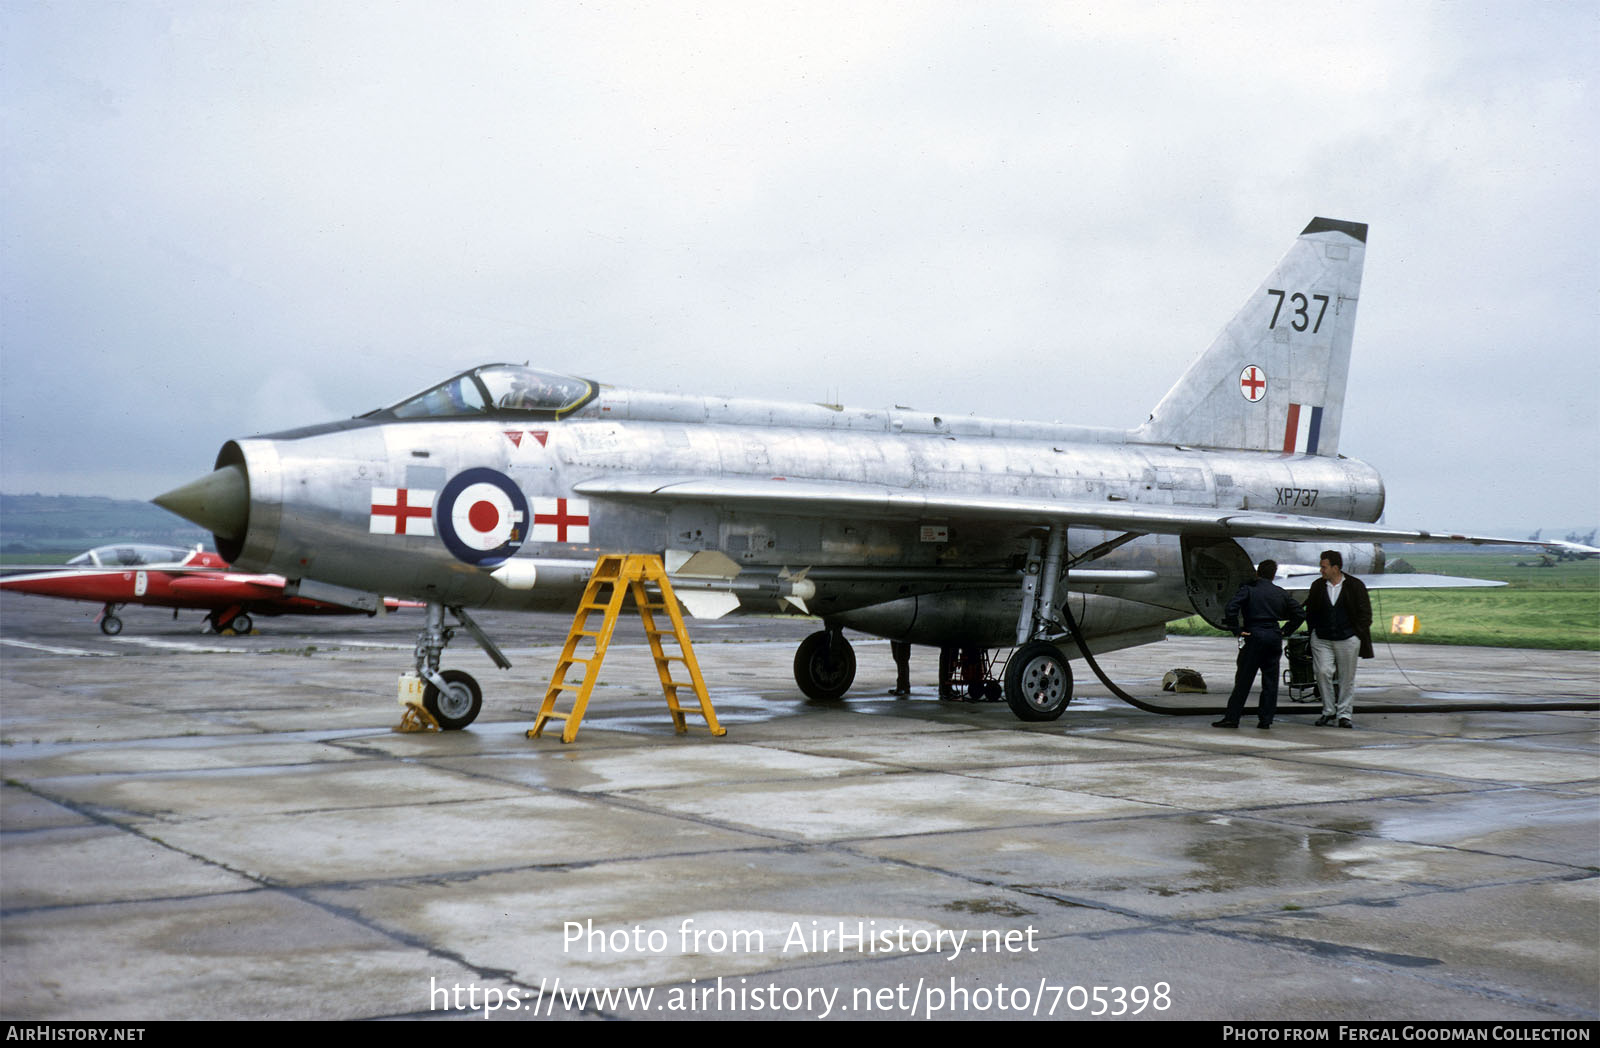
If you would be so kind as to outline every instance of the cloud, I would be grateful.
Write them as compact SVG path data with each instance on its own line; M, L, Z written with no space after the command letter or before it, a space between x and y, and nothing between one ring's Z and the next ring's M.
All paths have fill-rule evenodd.
M527 360L620 384L1126 425L1138 422L1314 213L1372 223L1345 445L1390 477L1392 517L1465 525L1501 514L1460 476L1527 476L1527 447L1540 447L1538 472L1508 500L1531 518L1600 519L1594 486L1542 482L1592 471L1597 207L1587 183L1598 164L1592 54L1597 16L1583 5L1342 5L1337 11L1266 4L464 4L13 5L0 12L6 100L1 110L0 485L25 476L75 492L122 477L188 479L227 437L367 410L487 359ZM1437 446L1396 454L1399 433Z

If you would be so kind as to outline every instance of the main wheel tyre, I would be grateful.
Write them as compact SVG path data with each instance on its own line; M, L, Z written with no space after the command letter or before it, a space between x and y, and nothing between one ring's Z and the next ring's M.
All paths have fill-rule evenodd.
M1015 715L1021 720L1034 722L1054 720L1060 717L1070 702L1072 693L1072 678L1069 663L1055 645L1044 641L1034 641L1019 647L1008 660L1005 673L1005 699Z
M442 692L430 682L424 688L423 707L433 716L443 730L460 730L473 722L480 712L482 703L481 689L473 677L465 672L451 669L443 671L440 675L446 683L446 690Z
M240 613L232 619L228 626L236 635L246 635L250 634L253 628L253 620L248 614Z
M852 647L840 634L830 635L828 631L820 631L807 637L798 647L794 661L794 673L797 684L805 695L814 700L830 701L839 699L846 693L853 682L856 670L856 662Z
M99 624L100 629L106 636L116 636L123 630L123 623L121 619L115 615L107 614L102 617Z

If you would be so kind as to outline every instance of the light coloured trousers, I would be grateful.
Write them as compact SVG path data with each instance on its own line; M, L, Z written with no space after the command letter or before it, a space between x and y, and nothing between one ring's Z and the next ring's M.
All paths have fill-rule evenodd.
M1315 675L1322 699L1323 716L1334 716L1340 719L1352 719L1354 680L1360 644L1359 638L1353 637L1341 640L1325 640L1313 635L1310 640ZM1333 677L1337 668L1337 697Z

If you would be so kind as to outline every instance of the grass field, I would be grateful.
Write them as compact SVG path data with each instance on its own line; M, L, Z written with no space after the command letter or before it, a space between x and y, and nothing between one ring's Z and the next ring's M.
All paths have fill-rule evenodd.
M1390 558L1402 557L1420 572L1506 581L1505 587L1474 589L1412 590L1372 590L1375 641L1382 634L1395 644L1455 644L1480 646L1600 650L1600 559L1560 562L1540 567L1541 557L1531 550L1446 553L1390 551ZM1170 632L1188 635L1222 635L1197 616L1171 624ZM1390 622L1395 615L1415 615L1417 631L1411 635L1389 634Z

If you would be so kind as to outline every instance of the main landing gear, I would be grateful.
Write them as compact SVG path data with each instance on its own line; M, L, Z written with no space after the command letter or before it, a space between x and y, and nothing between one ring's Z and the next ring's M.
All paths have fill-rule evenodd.
M1014 650L1006 665L1004 691L1007 703L1018 718L1025 721L1047 721L1059 718L1071 700L1073 683L1069 663L1058 647L1047 641L1033 641Z
M207 615L207 621L215 634L221 635L225 630L232 630L235 635L247 635L253 630L253 621L251 616L241 610L229 609L218 609Z
M856 660L852 647L837 628L830 628L811 634L799 645L794 660L794 673L797 684L805 695L813 700L832 701L842 698L853 682L856 671Z
M1057 720L1071 702L1074 681L1067 656L1051 639L1070 634L1067 626L1057 619L1056 593L1067 574L1066 552L1067 526L1058 522L1043 529L1043 536L1030 539L1022 582L1022 607L1016 630L1016 647L1006 662L1002 682L992 679L982 647L947 646L941 650L940 692L966 690L973 700L1003 697L1019 720L1034 722ZM855 678L856 655L838 627L829 625L804 639L794 657L794 677L803 694L814 700L832 701L843 697ZM1139 536L1129 532L1097 546L1076 558L1080 562L1096 558Z
M482 704L482 689L471 675L456 669L440 671L439 666L443 651L455 634L457 628L444 623L445 605L430 602L426 609L426 623L418 638L414 654L416 672L425 682L423 706L443 730L459 730L471 724L479 714ZM508 669L512 664L462 607L448 607L450 613L473 637L499 669Z
M1024 573L1022 609L1017 628L1017 647L1007 661L1004 679L1004 694L1008 705L1019 719L1032 722L1058 719L1071 701L1073 684L1068 660L1058 647L1045 638L1066 632L1054 617L1056 586L1062 574L1067 528L1059 522L1048 529L1042 559L1039 538L1031 539Z

